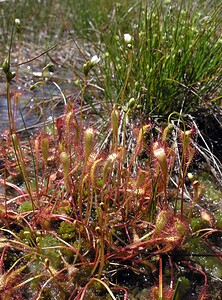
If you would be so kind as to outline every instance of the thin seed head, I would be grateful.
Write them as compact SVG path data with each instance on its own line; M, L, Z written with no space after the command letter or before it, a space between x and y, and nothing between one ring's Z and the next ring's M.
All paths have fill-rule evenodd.
M154 147L154 152L153 152L155 157L156 157L161 168L164 178L165 182L167 179L168 167L167 162L166 153L164 148L162 147L158 147L157 149L155 144Z
M47 137L46 137L42 139L41 144L42 153L43 159L45 164L47 164L47 162L49 155L49 141Z
M111 124L113 132L113 136L117 139L118 135L118 131L119 119L119 114L118 110L114 108L112 111L111 116Z
M84 133L84 143L85 157L86 161L87 161L92 151L93 146L94 134L94 130L91 128L87 128Z
M64 176L67 180L68 176L70 167L70 162L68 154L66 152L62 152L60 155L60 159L61 161L64 174Z

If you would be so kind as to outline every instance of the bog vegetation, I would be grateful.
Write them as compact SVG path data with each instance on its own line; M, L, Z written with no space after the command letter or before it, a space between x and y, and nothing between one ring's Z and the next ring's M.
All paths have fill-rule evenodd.
M0 5L1 13L2 71L1 84L4 88L1 101L7 104L8 125L2 129L0 148L0 244L1 248L0 269L0 289L2 299L125 299L220 299L222 274L221 247L222 213L220 205L222 175L220 146L221 136L221 20L222 4L218 1L121 1L31 1L2 1ZM210 204L205 195L211 189L199 176L202 167L216 182L213 188L219 190Z

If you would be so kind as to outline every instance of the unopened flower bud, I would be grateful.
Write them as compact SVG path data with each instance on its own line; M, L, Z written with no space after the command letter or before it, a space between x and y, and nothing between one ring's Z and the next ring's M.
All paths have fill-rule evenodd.
M41 81L39 81L35 83L28 88L32 91L36 89L37 87L38 86L42 84L44 82Z
M136 103L136 102L135 98L131 98L128 103L128 107L129 109L133 109Z
M8 57L6 58L5 59L2 65L2 69L5 74L7 74L9 71L10 70L10 66Z
M16 72L12 71L14 72L8 71L6 75L6 78L9 84L16 75Z
M47 70L52 73L56 70L55 69L54 64L50 63L48 63L43 69L43 71Z

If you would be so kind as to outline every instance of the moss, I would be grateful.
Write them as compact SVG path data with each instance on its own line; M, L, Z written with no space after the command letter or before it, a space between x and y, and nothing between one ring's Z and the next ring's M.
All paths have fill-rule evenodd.
M195 232L201 229L206 228L208 227L208 223L204 220L199 217L193 217L190 222L190 225L193 232Z
M218 229L222 230L222 212L218 212L220 213L216 213L214 216L215 220L215 227Z
M50 235L51 234L46 234L45 236L41 236L36 238L37 245L39 249L39 253L45 256L49 261L52 266L56 269L60 267L61 263L61 257L59 252L56 246L61 246L61 242L58 241L55 237Z
M31 201L26 201L20 205L18 209L18 212L21 213L31 211L33 210L33 205Z
M63 239L66 240L70 240L74 238L76 234L75 226L74 225L64 221L62 222L61 222L58 232L59 236Z
M222 262L219 257L215 256L211 249L208 246L202 239L198 237L196 238L192 238L187 241L186 247L189 253L191 254L192 260L201 265L207 273L214 277L222 279Z

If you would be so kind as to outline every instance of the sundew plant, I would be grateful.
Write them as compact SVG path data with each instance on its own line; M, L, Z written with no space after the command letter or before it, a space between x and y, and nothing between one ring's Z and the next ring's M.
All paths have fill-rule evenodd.
M101 151L96 130L92 127L83 129L76 119L74 110L67 109L64 115L57 119L56 136L39 132L32 141L22 142L18 135L14 133L5 137L1 147L4 175L0 182L6 187L1 206L1 252L2 265L1 292L4 299L92 299L96 298L101 299L129 299L128 283L123 280L129 272L136 282L143 280L142 287L146 296L151 295L151 299L173 299L187 294L192 283L192 277L199 276L201 285L198 298L203 299L207 294L208 280L205 272L195 265L199 264L209 269L216 278L221 276L221 263L216 252L211 253L210 259L202 261L190 259L192 255L199 255L198 251L209 253L208 237L220 231L216 222L213 228L209 228L212 221L211 216L206 210L200 219L201 225L194 219L199 215L195 208L201 195L201 184L195 180L191 186L191 193L187 195L185 183L189 167L196 152L192 140L193 130L181 131L170 124L160 130L157 136L153 135L153 126L150 122L140 127L133 128L135 145L129 154L126 146L121 146L121 138L118 132L120 121L119 111L115 109L111 112L110 125L112 136L107 149ZM171 139L175 130L178 131L178 140ZM176 143L180 143L180 154L176 152ZM171 178L176 179L176 187L172 186ZM187 275L194 272L191 277ZM13 296L16 291L17 298Z
M67 1L19 1L14 12L6 0L2 4L2 52L6 56L2 60L1 83L4 87L2 103L6 102L8 123L2 130L0 152L0 291L3 300L44 299L58 300L109 299L117 300L140 299L170 300L191 299L220 299L222 274L221 247L221 236L222 224L220 184L222 180L221 158L218 153L212 152L213 141L199 124L203 125L201 118L210 116L220 133L221 93L221 4L216 1L198 1L96 1ZM212 195L212 186L198 176L202 168L217 180L213 188L219 192ZM42 49L37 53L30 54L27 47L34 44ZM38 10L39 16L38 35L35 31L35 14ZM37 119L35 125L29 121L30 116ZM11 16L7 20L5 11ZM211 203L206 195L214 199Z

